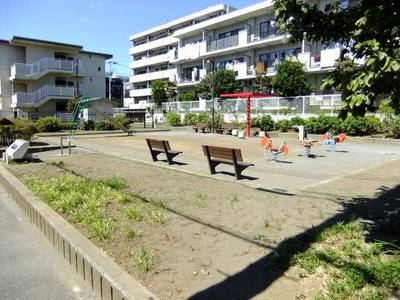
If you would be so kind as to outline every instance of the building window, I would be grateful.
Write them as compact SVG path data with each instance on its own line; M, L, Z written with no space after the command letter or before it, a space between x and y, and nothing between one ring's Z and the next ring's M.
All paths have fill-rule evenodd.
M227 38L228 37L238 35L239 31L243 30L245 28L241 28L234 30L227 32L225 32L218 35L219 39Z

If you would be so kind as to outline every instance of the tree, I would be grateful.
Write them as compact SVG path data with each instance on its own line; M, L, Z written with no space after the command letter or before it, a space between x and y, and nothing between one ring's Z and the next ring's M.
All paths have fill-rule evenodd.
M166 94L168 101L173 101L176 99L177 93L177 87L176 83L169 80L165 80L165 88Z
M287 59L278 64L277 69L277 73L272 79L272 85L274 89L274 92L282 96L288 97L293 96L309 95L312 92L313 88L308 80L304 64L298 61L290 59Z
M155 103L157 107L160 107L162 103L168 101L172 101L175 99L176 95L176 83L171 81L167 79L163 79L161 80L156 80L151 83L152 93L152 99L154 103Z
M178 93L178 97L179 101L196 101L198 99L196 94L195 91L186 91L188 92L183 92L179 94Z
M197 93L203 93L206 99L212 99L212 89L214 86L214 96L217 97L222 94L229 93L234 93L239 91L240 83L236 80L236 76L235 72L231 70L222 69L213 73L209 73L203 79L196 87Z
M354 70L353 74L341 73L343 64L337 64L336 73L330 74L325 80L325 86L341 87L344 110L354 115L362 115L369 111L376 111L382 99L387 99L396 113L400 113L400 41L399 37L400 19L400 6L398 0L361 0L356 4L346 8L337 1L326 7L324 11L319 8L317 4L311 4L295 0L275 0L275 11L278 22L282 29L290 33L292 41L301 41L305 35L310 41L333 42L340 42L349 46L342 51L341 58L365 58L365 63Z
M266 73L257 73L256 78L256 92L263 93L267 93L267 94L271 93L272 88L271 77L267 77Z

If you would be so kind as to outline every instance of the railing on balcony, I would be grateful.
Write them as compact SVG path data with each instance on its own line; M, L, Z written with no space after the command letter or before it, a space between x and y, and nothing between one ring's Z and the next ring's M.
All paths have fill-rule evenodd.
M54 70L72 72L77 72L82 75L84 72L83 66L81 60L77 63L71 60L65 60L46 57L32 64L28 64L18 63L13 64L11 68L11 76L13 79L18 78L28 78L33 77L39 74L44 71L49 70Z
M62 98L72 98L75 94L76 88L72 87L58 86L50 85L46 85L33 92L17 92L13 94L12 99L12 103L16 106L33 106L39 102L47 98L55 97ZM80 94L84 94L82 90L80 90Z
M261 31L258 29L254 30L252 30L248 32L248 43L254 42L262 40L267 39L284 36L287 33L277 29L265 31Z
M227 48L234 47L239 45L239 36L237 35L233 35L235 36L232 36L207 42L207 52L210 52L219 50Z

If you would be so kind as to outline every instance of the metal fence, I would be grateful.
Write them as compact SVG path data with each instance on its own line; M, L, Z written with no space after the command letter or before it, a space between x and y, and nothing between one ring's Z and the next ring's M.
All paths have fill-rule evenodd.
M293 97L274 97L251 99L251 112L259 114L261 113L268 114L298 114L302 115L309 114L318 114L323 113L334 114L341 106L341 94L333 94L331 95L317 95ZM162 111L178 113L196 113L200 112L211 111L213 106L213 100L205 100L203 101L177 102L167 102L162 104ZM214 99L214 110L220 113L246 113L246 99Z

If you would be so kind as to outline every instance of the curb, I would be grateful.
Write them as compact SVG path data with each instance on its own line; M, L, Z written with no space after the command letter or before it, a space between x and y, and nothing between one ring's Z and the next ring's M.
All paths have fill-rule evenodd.
M39 229L52 245L54 249L70 266L71 270L79 274L82 280L91 287L92 291L103 300L128 300L139 299L154 300L159 299L155 296L131 276L117 264L85 237L81 233L43 202L35 197L33 193L0 163L0 183L4 188L12 197L34 225Z
M75 133L74 136L82 136L101 135L109 135L122 134L127 135L124 131L120 130L113 130L111 131L80 131ZM170 131L170 129L164 128L156 129L158 128L150 128L148 129L132 129L132 134L138 133L157 132L161 132ZM52 133L38 133L34 136L41 137L60 137L69 136L69 133L66 131L60 131L62 132Z

